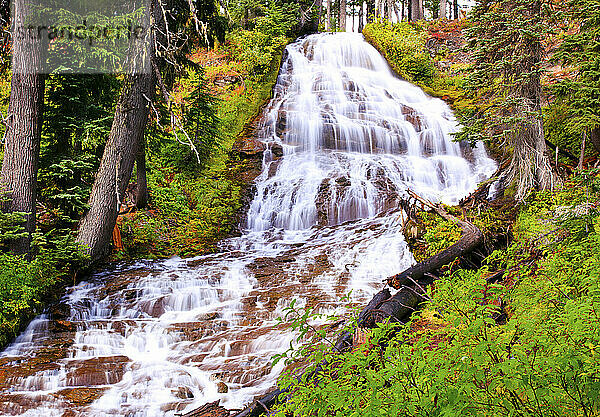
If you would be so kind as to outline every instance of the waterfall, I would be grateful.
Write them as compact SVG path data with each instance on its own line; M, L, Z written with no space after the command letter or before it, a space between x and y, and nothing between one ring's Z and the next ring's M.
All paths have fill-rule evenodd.
M286 59L281 69L274 97L264 117L260 137L272 145L278 144L284 151L284 158L273 159L271 151L265 154L265 168L258 182L258 192L247 215L250 229L257 231L278 228L289 230L307 229L323 221L330 225L373 216L385 209L397 206L396 198L402 196L407 187L428 198L450 204L456 202L495 170L495 165L480 146L470 150L453 141L452 133L457 130L457 121L444 101L429 97L419 88L396 77L380 54L357 34L322 34L310 36L288 47Z
M287 349L295 334L276 321L294 297L298 306L309 306L326 313L343 312L338 299L350 293L352 302L362 304L381 288L381 281L415 263L402 236L398 203L408 188L432 200L455 203L492 174L496 166L480 145L470 149L453 141L452 133L458 129L457 122L445 102L428 96L418 88L396 77L378 52L355 33L309 35L288 46L271 103L266 108L256 135L268 145L263 157L263 171L256 181L256 194L248 210L247 231L241 236L223 241L219 253L187 260L176 258L159 262L147 261L102 271L68 290L60 305L33 321L0 358L0 384L4 403L0 401L0 415L61 416L67 410L82 416L174 416L218 399L228 408L238 408L272 387L285 365L271 366L270 357Z

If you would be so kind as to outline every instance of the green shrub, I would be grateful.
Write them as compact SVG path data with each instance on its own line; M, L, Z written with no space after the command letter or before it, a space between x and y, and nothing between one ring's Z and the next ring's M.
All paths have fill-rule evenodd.
M309 381L304 378L299 381L289 374L280 378L280 386L292 388L287 401L278 407L290 416L376 416L387 415L418 416L537 416L594 416L600 414L600 215L596 207L600 199L600 171L593 170L582 173L567 183L565 189L557 193L541 193L529 201L518 217L514 242L508 249L495 252L488 260L489 265L506 269L504 282L488 283L488 267L475 271L457 270L451 276L442 276L428 292L429 299L420 315L415 313L406 326L383 325L373 331L367 343L349 353L334 356L324 334L315 332L316 339L309 340L308 361L320 365L318 376ZM299 313L293 318L294 328L305 328L310 317Z
M420 85L430 86L438 75L433 62L424 46L427 39L428 34L405 22L393 25L388 22L377 22L366 25L363 31L365 38L379 50L387 60L394 71L403 78Z
M85 263L86 255L75 242L70 230L51 233L60 237L52 237L35 233L32 246L36 256L32 261L26 260L24 256L20 256L9 253L0 253L0 347L4 346L14 338L27 322L37 314L41 312L42 308L59 295L63 287L72 282L74 271Z

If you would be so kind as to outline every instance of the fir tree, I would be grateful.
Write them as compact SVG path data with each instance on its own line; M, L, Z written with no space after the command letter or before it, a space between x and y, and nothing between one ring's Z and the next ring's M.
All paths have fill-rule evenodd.
M565 79L558 83L555 89L557 98L569 111L569 120L566 127L569 132L589 138L598 152L600 152L600 0L571 0L568 5L567 17L574 23L574 33L568 33L559 48L556 55L563 65L574 70L574 77Z
M533 189L545 190L553 188L555 180L547 153L542 122L541 104L542 90L541 83L543 51L542 42L547 32L547 27L541 1L519 0L482 0L477 3L471 14L472 26L467 32L468 45L472 52L474 62L470 76L467 81L468 87L476 91L484 104L477 118L468 121L467 129L477 130L485 138L498 140L512 152L508 180L516 186L516 199L522 199Z

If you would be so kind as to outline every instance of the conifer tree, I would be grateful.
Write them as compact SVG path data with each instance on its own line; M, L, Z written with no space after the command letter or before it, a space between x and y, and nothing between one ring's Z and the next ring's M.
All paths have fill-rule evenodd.
M575 26L574 33L567 33L556 55L565 66L574 69L574 77L563 80L556 87L557 96L558 100L565 103L569 113L569 121L566 127L571 132L588 138L596 150L600 153L600 0L571 0L568 5L567 14Z
M0 178L0 192L3 197L0 206L3 212L11 213L18 212L24 214L24 226L26 233L15 238L11 243L12 251L19 254L29 253L30 249L31 235L35 230L38 161L39 157L44 97L45 74L43 74L45 44L43 37L33 36L25 29L32 10L31 2L19 0L13 4L12 74L10 94L4 141L4 152Z
M542 90L541 83L543 51L542 42L547 30L545 16L542 12L541 0L480 0L471 12L472 27L467 31L468 46L472 50L474 63L467 83L470 88L478 92L484 104L478 118L468 122L467 129L479 128L484 138L492 138L510 149L512 153L507 179L515 185L515 197L522 200L533 189L545 190L553 188L555 179L548 154L544 136L541 107Z

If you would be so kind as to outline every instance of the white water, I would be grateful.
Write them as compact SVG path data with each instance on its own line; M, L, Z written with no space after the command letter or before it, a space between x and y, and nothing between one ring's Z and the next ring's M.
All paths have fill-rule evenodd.
M259 137L272 147L283 146L284 156L277 159L269 150L264 153L264 171L257 180L257 193L248 212L248 233L224 242L220 254L196 258L193 266L178 258L162 262L142 263L114 271L106 271L71 289L64 300L70 307L69 320L77 328L56 369L39 371L25 377L15 377L6 393L28 397L32 403L19 409L25 416L61 416L66 408L84 416L171 416L220 398L227 408L238 408L272 387L283 366L270 367L271 356L286 349L294 335L275 322L292 298L325 311L338 310L340 297L352 291L352 299L363 304L381 287L381 280L408 267L413 261L400 230L397 204L407 187L428 198L452 203L465 196L496 169L481 146L469 152L470 163L459 145L452 141L451 133L457 129L457 122L443 101L426 96L420 89L395 77L379 54L357 34L319 34L300 40L289 46L272 101L266 110ZM1 355L15 365L41 355L52 339L50 317L41 316ZM66 401L61 391L91 383L76 370L99 358L109 363L95 386L106 390L91 405L77 408ZM229 393L217 393L219 380L228 385ZM262 275L260 265L272 267Z

